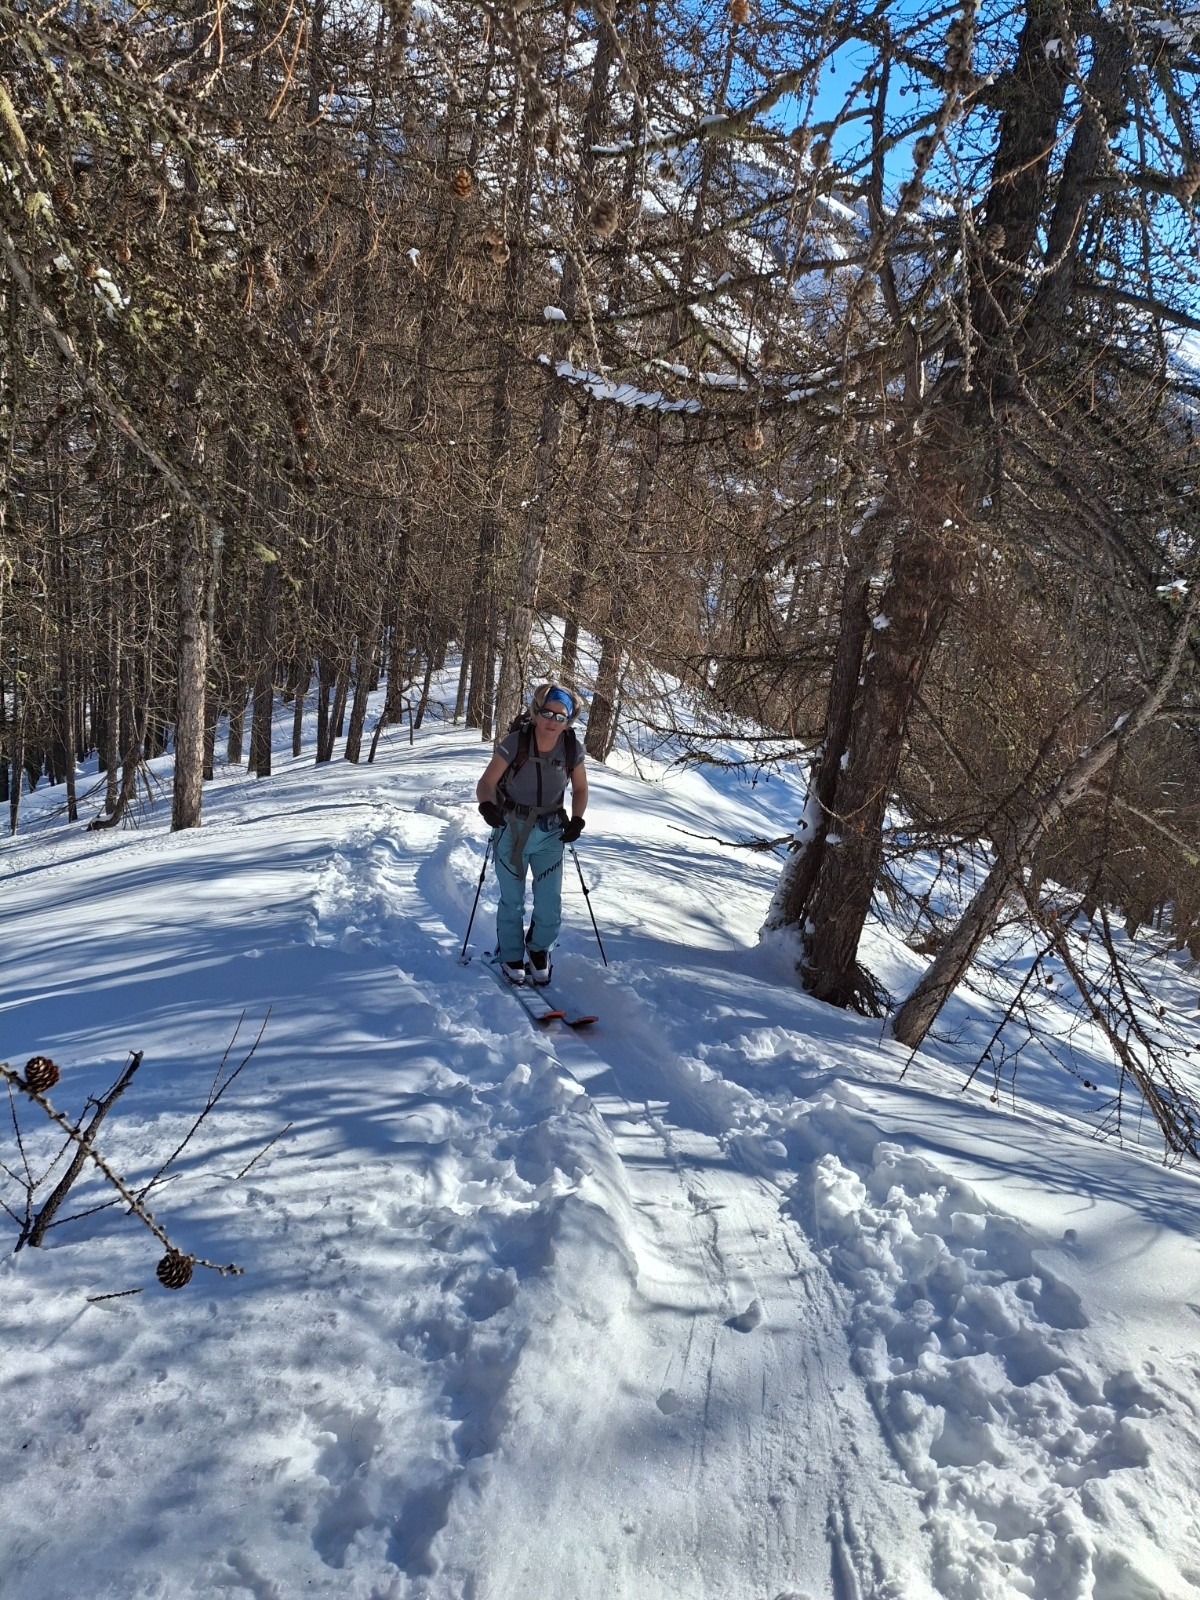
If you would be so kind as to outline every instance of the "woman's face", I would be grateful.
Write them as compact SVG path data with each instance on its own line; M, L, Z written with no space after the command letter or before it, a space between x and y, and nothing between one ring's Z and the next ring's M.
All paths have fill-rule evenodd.
M539 747L546 749L551 748L565 728L569 716L561 705L551 703L538 711L535 720Z

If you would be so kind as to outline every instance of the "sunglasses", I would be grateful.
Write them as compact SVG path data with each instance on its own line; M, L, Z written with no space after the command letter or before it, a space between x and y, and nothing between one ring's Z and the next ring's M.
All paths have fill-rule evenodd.
M558 723L566 723L569 719L569 714L565 712L543 709L539 710L539 715L546 720Z

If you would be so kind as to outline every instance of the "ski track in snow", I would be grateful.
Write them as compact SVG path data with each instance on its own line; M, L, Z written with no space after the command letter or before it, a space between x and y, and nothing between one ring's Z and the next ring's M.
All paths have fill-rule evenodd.
M888 1576L884 1512L848 1504L837 1455L848 1450L861 1483L864 1455L886 1440L931 1529L931 1591L958 1600L988 1600L1015 1593L1117 1600L1156 1596L1118 1549L1095 1550L1074 1490L1091 1483L1091 1499L1119 1469L1145 1467L1149 1455L1138 1421L1163 1411L1165 1396L1152 1371L1123 1370L1102 1384L1072 1359L1064 1334L1087 1324L1074 1292L1036 1264L1021 1227L990 1212L965 1186L881 1139L856 1169L823 1149L862 1144L853 1093L837 1083L812 1106L793 1104L787 1142L812 1164L812 1196L793 1207L800 1228L786 1229L778 1190L737 1158L745 1137L729 1137L730 1087L669 1058L657 1021L627 992L615 1048L553 1034L546 1051L590 1093L617 1162L593 1203L609 1218L619 1217L617 1252L625 1254L626 1321L652 1325L609 1330L602 1344L623 1354L617 1389L637 1369L643 1410L652 1351L665 1356L663 1385L642 1454L648 1481L629 1485L628 1508L658 1502L648 1539L634 1509L616 1510L618 1528L595 1554L597 1569L559 1571L545 1545L508 1550L500 1577L487 1575L495 1547L449 1562L471 1596L510 1593L539 1577L547 1592L576 1592L619 1575L672 1578L674 1593L690 1594L686 1543L664 1505L662 1464L679 1414L703 1421L685 1474L666 1473L665 1482L686 1488L680 1519L693 1536L724 1509L729 1528L717 1542L752 1593L775 1589L828 1542L833 1595L915 1595L924 1584L913 1571ZM527 1443L505 1441L522 1470L504 1480L485 1524L527 1528L531 1513L546 1529L569 1517L591 1479L601 1500L612 1470L595 1439L614 1430L613 1392L604 1385L601 1416L537 1417ZM752 1428L758 1460L744 1463L741 1494L723 1480L705 1493L704 1441L725 1414ZM459 910L452 856L462 840L452 806L446 836L417 876L426 893L425 927L437 892ZM849 1293L846 1321L873 1415L852 1415L858 1394L844 1365L842 1314L830 1277ZM586 1440L582 1457L546 1462L543 1440L565 1434ZM586 1328L612 1320L592 1299L566 1308ZM760 1331L749 1374L728 1334ZM470 1550L474 1505L446 1548ZM405 913L384 865L377 873L383 900ZM554 1340L524 1357L529 1365L564 1357ZM781 1368L785 1388L768 1404L769 1368ZM552 1387L526 1372L526 1403ZM841 1426L837 1439L824 1438L833 1395ZM682 1352L668 1311L688 1325ZM695 1573L696 1594L710 1592L711 1573ZM579 1366L596 1382L585 1339ZM686 1122L667 1120L672 1100ZM897 1477L879 1460L873 1475ZM802 1226L824 1247L815 1255ZM722 1220L734 1241L723 1249Z
M739 1009L721 956L674 971L576 958L555 991L602 1016L593 1035L537 1030L483 969L455 963L480 866L480 838L457 772L406 810L382 783L343 785L326 816L317 803L288 849L311 856L308 897L289 960L295 997L305 993L305 943L368 996L312 1081L292 1085L299 1171L282 1153L256 1168L238 1193L254 1235L254 1273L286 1298L263 1306L225 1280L170 1308L196 1349L190 1389L172 1365L171 1326L129 1302L113 1302L110 1368L88 1411L48 1402L10 1485L25 1513L0 1594L49 1600L72 1559L92 1562L94 1596L324 1594L378 1600L497 1600L511 1596L733 1596L743 1600L1172 1600L1200 1590L1200 1575L1155 1559L1156 1532L1122 1478L1152 1475L1162 1516L1195 1525L1195 1511L1162 1457L1172 1430L1195 1457L1200 1367L1099 1363L1080 1296L1040 1258L1032 1230L988 1205L968 1184L883 1135L874 1103L838 1077L800 1028L764 1024L749 962ZM282 1304L293 1369L315 1373L298 1411L296 1381L267 1369L256 1378L249 1436L230 1459L213 1459L204 1540L212 1555L179 1586L172 1567L192 1551L187 1484L207 1469L184 1452L164 1477L135 1453L143 1417L159 1434L246 1429L247 1419L222 1413L222 1365L267 1348ZM25 1392L71 1351L86 1268L44 1293L26 1256L5 1270L13 1325L38 1312L46 1343L27 1347L9 1374ZM116 1517L155 1529L137 1558L112 1571L86 1531ZM285 1016L263 1046L261 1071L275 1084L301 1040ZM215 1242L228 1230L225 1191L197 1176ZM273 1511L256 1536L239 1513L247 1496ZM301 1228L316 1289L295 1273L293 1237ZM73 848L42 875L70 886ZM472 946L490 939L491 908L482 904ZM163 836L133 846L135 861L166 851ZM234 1170L255 1152L250 1139L223 1159ZM361 1076L343 1090L338 1069L353 1062ZM240 829L228 826L235 875Z
M442 1593L447 1578L473 1600L527 1591L629 1593L647 1584L683 1598L731 1585L738 1593L782 1595L797 1571L829 1573L821 1591L837 1596L915 1597L930 1591L906 1561L889 1577L884 1556L897 1506L862 1494L863 1479L898 1480L880 1429L851 1370L838 1293L799 1229L782 1211L782 1193L722 1146L701 1103L682 1124L671 1117L670 1051L648 1031L636 1046L623 1026L606 1060L602 1032L593 1043L559 1030L532 1038L542 1069L518 1068L504 1084L503 1103L516 1109L517 1145L500 1138L497 1153L553 1196L541 1211L521 1217L522 1253L550 1274L528 1294L530 1324L507 1335L478 1372L476 1328L446 1366L447 1394L467 1416L440 1484L424 1496L425 1523L396 1551L408 1576L420 1578L436 1556L437 1582L415 1593ZM319 891L315 937L387 944L389 921L418 925L450 953L446 915L462 911L462 810L451 791L389 818L388 840L366 846L362 873L336 861ZM585 1550L554 1532L569 1529L582 1504L589 1506L593 1533ZM492 1273L511 1274L512 1240L503 1229L491 1242ZM410 864L439 814L446 829L414 874ZM565 1388L578 1398L567 1416L547 1411L544 1398ZM553 1114L534 1122L524 1099L537 1083ZM699 1547L722 1551L722 1572L694 1560ZM444 1326L439 1323L426 1352L445 1362ZM736 1435L737 1482L730 1483L728 1432ZM723 1439L716 1475L707 1462L712 1438ZM597 1282L597 1242L608 1270ZM530 1145L552 1149L531 1163ZM498 1545L496 1528L516 1530Z

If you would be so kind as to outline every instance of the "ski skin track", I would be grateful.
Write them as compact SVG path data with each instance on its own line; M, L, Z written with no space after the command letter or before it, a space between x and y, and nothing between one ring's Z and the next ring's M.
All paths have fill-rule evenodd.
M805 1238L779 1228L781 1193L764 1174L750 1171L736 1149L725 1149L699 1103L683 1125L669 1114L671 1097L690 1098L671 1072L672 1054L639 1010L628 1061L582 1035L550 1045L560 1070L584 1089L611 1135L615 1167L606 1185L634 1259L632 1315L619 1342L623 1358L611 1372L591 1340L589 1307L582 1307L547 1341L555 1371L585 1363L595 1386L616 1395L660 1391L652 1417L678 1410L698 1423L683 1479L667 1494L648 1451L639 1488L626 1481L617 1504L605 1468L583 1500L613 1512L620 1537L599 1516L588 1552L566 1551L551 1563L559 1591L576 1594L600 1581L627 1595L630 1561L652 1589L668 1581L681 1600L709 1600L708 1580L688 1566L700 1534L694 1522L696 1500L713 1505L708 1438L726 1431L731 1415L745 1420L732 1483L724 1485L728 1571L767 1600L808 1600L823 1565L830 1600L933 1600L921 1573L885 1571L884 1508L870 1492L854 1495L847 1460L871 1460L876 1483L895 1478L884 1435L850 1368L839 1297ZM565 1519L562 1483L586 1484L603 1458L610 1405L591 1415L585 1400L552 1453L540 1429L521 1426L548 1386L541 1343L532 1342L508 1398L513 1412L503 1454L512 1468L494 1483L489 1521L523 1527L529 1512L525 1488L537 1483L540 1513L551 1527ZM486 1551L472 1547L472 1523L457 1500L440 1537L450 1576L470 1580L472 1600L497 1600L545 1577L546 1549L534 1556L519 1535L501 1539ZM637 1506L656 1506L650 1523L671 1531L669 1557L654 1536L643 1546L636 1540ZM570 1269L571 1234L556 1241L568 1281L588 1279ZM497 980L533 1016L526 996L485 957ZM822 1464L825 1493L810 1493L813 1457ZM667 1432L660 1443L667 1452L689 1446ZM799 1569L811 1582L800 1591L785 1584ZM663 1156L646 1161L646 1136ZM681 1315L689 1324L682 1345L677 1322Z

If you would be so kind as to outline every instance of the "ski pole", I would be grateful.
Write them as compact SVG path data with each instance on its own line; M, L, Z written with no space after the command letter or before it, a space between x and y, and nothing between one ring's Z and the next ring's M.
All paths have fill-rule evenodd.
M460 956L460 963L466 963L466 951L486 872L493 837L489 834L485 850L485 854L474 900Z
M569 846L580 880L582 890L586 900L593 927L604 965L608 965L606 956L590 900L590 892L583 877L582 871L574 845Z

